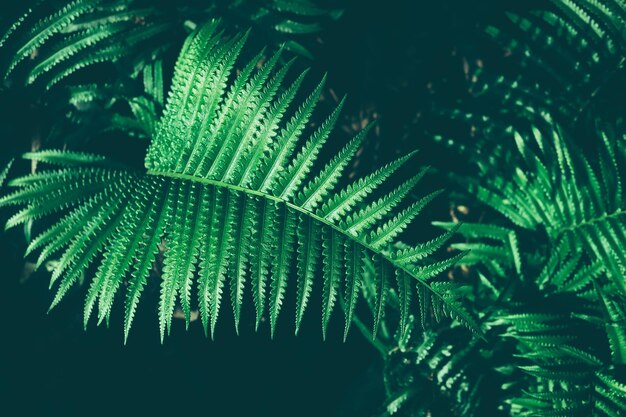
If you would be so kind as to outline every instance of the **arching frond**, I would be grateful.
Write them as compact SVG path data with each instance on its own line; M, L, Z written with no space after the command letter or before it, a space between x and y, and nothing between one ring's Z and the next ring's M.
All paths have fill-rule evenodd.
M319 88L294 112L286 112L302 79L280 92L290 63L278 66L280 51L258 67L256 57L235 74L236 59L245 40L245 34L224 40L215 20L194 32L186 43L177 62L171 90L145 159L146 172L136 172L107 166L99 156L49 151L25 155L38 161L67 166L12 181L19 189L0 199L0 205L27 205L7 222L11 226L59 212L65 217L34 240L31 249L42 248L42 259L56 252L60 258L51 280L60 283L52 305L56 305L90 263L99 265L91 281L85 304L85 325L94 313L100 322L107 321L118 293L125 289L125 335L129 330L152 263L162 241L165 248L160 286L159 319L161 338L170 331L175 305L179 303L188 323L191 309L197 306L205 329L213 334L224 304L224 294L229 292L236 327L247 299L255 300L258 324L267 311L273 335L285 302L287 286L297 286L296 330L298 329L313 285L322 288L322 326L324 335L338 300L346 298L348 325L353 313L366 264L372 264L378 289L375 329L380 321L394 273L403 275L402 291L425 290L434 304L456 318L469 319L442 287L434 287L427 281L457 261L458 257L440 264L424 265L415 257L398 259L388 246L431 197L412 204L406 202L407 192L417 181L371 203L366 200L409 157L404 157L345 188L338 186L343 171L367 131L363 131L319 171L313 169L318 151L312 150L325 140L337 116L334 112L307 141L305 126L319 96ZM407 250L430 254L440 242ZM409 206L395 215L393 206ZM356 218L366 220L354 227ZM477 327L473 320L465 323Z

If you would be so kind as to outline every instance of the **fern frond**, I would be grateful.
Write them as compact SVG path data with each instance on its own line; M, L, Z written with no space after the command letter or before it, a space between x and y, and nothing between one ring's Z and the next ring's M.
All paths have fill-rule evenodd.
M42 150L44 151L31 152L23 154L24 159L62 166L96 165L99 163L104 163L107 159L102 156L84 153L80 153L68 151L50 150Z
M626 36L623 29L626 6L619 0L584 1L580 0L553 0L539 8L534 8L529 12L507 12L510 28L492 26L486 27L486 33L508 52L519 67L525 70L513 76L492 73L480 69L474 76L475 84L472 88L477 95L500 96L504 101L497 105L513 108L529 107L548 110L555 115L571 120L576 119L601 95L603 89L621 73L625 64Z
M298 226L298 278L297 289L296 312L296 321L295 334L299 332L304 312L307 306L310 294L312 290L320 254L316 249L319 245L320 236L319 225L310 218L304 215L300 215Z
M297 78L295 86L282 87L291 63L279 65L280 50L259 67L260 53L231 78L246 35L225 39L216 22L211 22L191 34L177 62L168 101L145 159L146 173L110 166L99 156L47 151L26 156L69 167L36 174L14 181L19 189L0 199L0 205L26 204L26 208L9 220L9 226L57 212L66 216L34 240L29 250L43 247L44 257L58 251L64 251L51 280L62 279L53 307L91 262L99 265L90 285L85 306L85 324L97 306L99 322L107 321L122 283L130 275L126 288L125 334L127 338L143 287L148 283L151 262L163 239L163 266L160 278L159 323L161 339L171 331L173 311L179 303L188 326L195 292L203 326L214 335L225 294L229 293L237 330L249 283L256 309L257 327L268 310L271 335L275 333L293 271L297 274L296 332L300 327L321 258L322 330L323 337L338 300L346 306L346 335L365 272L363 263L374 262L376 293L375 335L384 313L393 276L400 273L404 299L415 282L438 306L462 319L464 315L452 298L432 288L427 280L453 264L459 257L431 266L399 261L386 248L436 194L429 195L394 216L394 207L404 202L417 177L373 203L365 201L410 155L396 161L344 189L336 190L342 173L369 129L363 130L319 172L313 171L320 147L331 132L338 110L303 145L301 140L322 87L321 83L281 128L282 119L304 75ZM420 249L430 253L445 240L439 239ZM348 219L361 219L357 235Z
M1 188L4 184L10 170L14 161L15 160L11 159L2 170L1 172L0 170L0 186Z
M312 56L306 47L293 38L322 31L324 21L333 20L339 17L336 10L317 7L307 1L288 2L273 0L258 2L210 2L206 4L186 3L170 7L133 0L66 0L48 15L40 16L45 9L39 4L14 23L0 39L0 46L10 48L10 57L3 75L5 79L14 75L16 68L30 56L33 65L27 69L26 84L32 84L44 77L48 89L64 80L77 71L104 63L123 63L129 70L127 75L134 78L151 66L154 61L176 43L175 38L182 40L185 33L196 26L195 22L206 22L217 17L231 19L234 27L258 26L275 38L275 44L284 44L288 49L306 56ZM36 21L31 27L25 29L23 22L27 19Z
M598 145L598 163L594 163L569 141L565 130L546 113L532 120L535 124L532 129L516 130L512 127L506 136L515 144L508 155L518 164L513 169L505 167L510 164L503 158L481 165L481 180L467 183L469 190L477 192L477 198L509 219L519 228L544 231L551 247L555 248L562 245L581 248L592 263L601 262L615 285L621 291L626 291L626 282L624 278L626 259L623 249L626 244L626 201L621 190L623 172L621 168L626 161L625 150L616 133L604 126L600 126L600 141ZM506 267L514 266L519 271L520 259L514 230L499 226L466 224L460 228L459 232L469 238L485 242L479 246L472 244L476 255L475 261L489 263L498 259ZM562 278L550 274L549 279L561 283ZM497 246L492 245L493 240L500 242ZM491 247L484 246L489 239ZM438 224L443 227L451 227L445 224ZM543 284L549 283L546 276ZM469 248L466 243L462 247Z
M55 34L58 33L66 27L75 19L87 12L100 2L100 0L75 0L65 6L55 13L40 21L34 26L30 30L27 37L28 40L17 50L13 59L9 64L5 76L11 73L14 68L34 50L40 46L48 39ZM4 37L8 37L16 29L12 27Z

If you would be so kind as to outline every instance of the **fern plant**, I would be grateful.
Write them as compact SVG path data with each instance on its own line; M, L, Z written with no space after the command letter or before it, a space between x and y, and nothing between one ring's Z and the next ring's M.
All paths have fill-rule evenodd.
M101 250L103 254L87 293L84 311L85 326L96 308L99 323L108 320L117 292L126 285L124 334L127 338L142 291L162 240L165 246L159 308L160 339L170 331L175 304L178 298L188 324L195 292L205 332L214 332L225 291L229 292L237 329L248 287L255 303L257 327L267 309L273 335L294 263L297 271L296 333L320 268L321 272L323 335L339 298L345 306L347 336L366 265L372 264L378 285L374 335L385 311L387 287L397 280L398 290L408 298L415 285L430 293L436 304L473 325L475 321L454 303L447 303L444 295L427 281L456 262L460 255L439 263L420 265L420 260L435 249L440 243L395 250L389 245L437 193L433 193L413 203L403 203L424 173L418 174L390 192L366 203L377 187L412 156L407 155L342 188L336 189L342 172L370 128L364 129L321 169L315 169L316 158L337 119L342 104L303 142L303 133L320 94L323 80L287 120L287 113L306 72L279 92L292 62L277 67L280 51L256 69L261 53L245 65L235 77L231 75L247 34L225 39L215 20L191 34L183 47L177 63L168 100L145 159L145 172L117 168L103 156L53 151L26 154L27 158L65 167L12 180L10 184L20 188L0 199L0 205L27 205L8 220L7 228L60 211L64 217L30 243L28 252L41 248L38 265L56 252L61 256L50 281L60 283L51 308L57 304Z
M36 3L14 22L0 18L0 23L6 30L0 39L0 71L2 79L2 90L28 97L33 106L54 122L43 139L50 147L84 148L85 144L117 132L150 139L151 125L156 122L163 105L162 90L156 91L164 61L166 70L186 36L198 25L212 18L220 18L227 23L225 30L233 34L253 27L256 35L253 39L254 45L277 47L282 44L290 53L312 58L309 48L313 37L332 21L339 18L342 11L303 0L271 0L259 2L214 0L210 2L191 0L183 2L153 2L142 0L64 0Z
M0 198L0 206L18 207L6 227L36 222L45 226L26 248L30 256L38 251L37 266L53 259L51 286L57 286L51 309L87 278L83 326L93 319L108 324L116 303L123 305L125 343L147 286L158 286L158 321L162 343L180 309L188 327L197 309L205 334L213 336L224 307L232 311L236 333L250 304L257 329L268 317L270 333L275 334L281 312L293 308L296 334L316 292L320 297L322 335L325 340L335 309L344 311L344 340L353 323L381 354L385 400L377 416L621 416L626 414L626 203L623 186L626 151L622 108L613 105L623 83L625 3L621 0L560 0L520 6L486 29L502 61L482 60L473 74L467 69L469 97L445 118L469 127L471 142L447 138L446 143L464 155L464 166L441 169L459 190L450 196L451 208L462 202L450 221L434 222L444 233L418 245L406 233L414 219L439 192L414 200L413 193L426 171L415 169L411 178L396 182L398 170L410 168L410 153L357 180L344 172L361 149L371 124L331 158L322 158L345 100L340 100L320 124L313 114L324 93L325 78L302 100L298 99L308 71L292 76L293 61L283 56L295 44L289 41L275 53L261 52L249 58L244 49L248 34L230 35L242 26L264 25L274 32L310 33L319 30L318 20L335 13L306 1L224 2L189 2L166 9L136 0L77 0L49 13L42 9L16 23L0 41L7 56L7 81L48 84L50 94L60 94L68 122L83 127L72 134L117 131L150 141L142 168L132 168L101 155L49 149L24 155L46 169L7 182L12 189ZM174 47L172 33L188 33L169 84L167 51ZM91 80L87 71L101 61L112 63L116 73L109 81ZM225 28L208 17L219 15L233 26ZM442 260L438 252L450 240L447 257ZM8 175L11 164L0 172L0 187ZM268 44L267 31L258 40ZM62 94L51 87L64 84Z
M624 146L622 141L611 128L599 126L599 150L596 164L586 158L574 144L566 142L564 130L552 121L549 115L543 114L536 118L531 129L509 127L509 132L499 129L483 132L515 143L515 153L506 152L506 148L501 150L502 155L496 156L480 164L478 178L467 181L468 190L475 194L476 198L501 213L517 227L531 231L542 231L551 248L563 244L584 251L589 258L605 265L617 291L624 292L624 255L621 249L625 243L622 232L626 228L624 214L625 203L622 194L622 173L620 168L624 163ZM495 244L457 245L459 249L474 249L473 258L477 260L485 259L492 271L501 271L503 267L514 266L519 274L524 268L520 257L516 233L513 229L503 229L465 225L460 232L471 238L490 238ZM452 224L439 224L448 229Z
M620 416L626 411L622 356L626 347L623 342L624 330L621 326L623 305L619 306L619 298L610 296L598 288L604 306L598 310L594 305L595 297L572 296L573 291L552 291L544 296L541 304L533 309L518 308L499 317L493 323L507 325L504 335L518 341L515 365L523 374L516 379L518 394L507 399L513 413L524 415L552 415L557 412L566 415L597 415ZM568 285L586 274L588 280L593 279L593 272L581 265L574 256L564 257L567 262L555 273L556 277L569 279ZM581 267L577 273L568 275L566 269L570 265ZM607 346L613 350L611 357L606 354ZM593 335L593 338L581 338L580 334Z
M341 12L320 8L306 0L287 1L269 0L253 5L246 1L228 2L214 1L204 5L192 1L178 5L160 5L138 0L74 0L65 3L49 12L42 6L32 8L9 28L0 41L0 47L9 48L11 55L4 69L4 79L9 78L20 64L30 57L33 63L27 70L26 83L31 84L44 77L47 90L77 72L101 63L119 63L127 67L127 74L137 76L146 65L176 45L176 38L171 35L183 29L193 30L197 24L212 16L230 17L235 28L241 22L250 25L255 23L267 31L279 34L299 35L315 33L321 30L320 18L338 18ZM303 55L312 56L305 47L294 39L275 37L285 43L285 47Z
M608 126L598 125L598 152L595 161L589 160L567 137L564 131L545 114L530 119L527 113L517 124L498 126L498 118L488 119L482 132L494 143L514 142L516 152L507 152L507 146L497 147L493 157L479 165L479 177L463 182L477 198L507 220L491 224L465 223L457 231L467 240L451 246L471 253L463 262L476 267L480 284L487 287L474 302L487 317L484 324L488 328L504 327L499 337L516 339L516 365L508 369L518 392L505 399L513 413L524 415L621 415L626 409L622 372L626 350L626 334L624 328L624 301L623 238L625 230L621 181L624 161L624 141ZM435 223L446 229L459 226L454 223Z
M625 219L622 177L626 161L620 110L606 107L612 86L619 85L622 76L624 37L618 29L625 9L621 1L580 2L556 0L549 5L526 13L508 14L513 25L507 29L490 27L486 30L503 44L513 68L481 69L472 80L473 111L457 110L446 114L471 126L473 145L447 140L473 164L472 175L452 176L482 207L466 198L462 200L489 216L489 221L434 223L448 230L455 229L463 241L452 244L454 249L471 252L464 259L465 269L459 280L473 282L472 304L483 316L492 358L483 365L501 374L493 379L503 388L496 401L503 415L620 416L626 411L623 371L626 342L624 331L624 276Z
M614 0L587 2L575 0L553 0L543 7L532 7L530 12L507 13L511 25L489 26L485 31L496 40L514 64L514 78L482 68L471 78L474 110L459 109L446 114L472 127L475 146L446 138L448 143L461 152L477 170L459 181L482 202L504 215L515 226L502 228L480 225L462 227L465 237L490 239L490 246L461 245L457 248L474 248L473 255L465 260L483 261L494 274L502 275L503 268L513 265L518 274L525 268L520 258L519 237L533 231L546 233L535 237L536 241L548 242L549 247L557 247L563 239L573 248L581 247L589 256L603 263L620 291L624 290L623 228L623 202L621 188L624 161L623 126L620 110L607 107L607 94L618 87L623 73L625 39L619 30L626 8L623 2ZM527 260L532 264L542 263L542 254ZM484 107L485 96L491 104ZM437 140L443 142L443 136L437 136Z
M469 80L471 97L456 110L443 112L447 122L452 118L471 131L467 142L441 134L435 139L460 152L469 167L448 177L461 188L451 204L461 204L480 214L468 221L434 222L438 226L458 234L450 248L467 252L460 269L450 273L453 281L471 285L473 289L464 293L485 327L486 344L465 334L450 336L451 330L446 326L412 338L388 337L382 350L385 357L399 357L387 373L387 401L380 414L427 415L622 416L626 411L626 398L623 357L626 352L624 270L625 231L622 181L624 170L624 134L621 108L610 107L623 79L624 42L622 27L625 5L620 1L583 1L557 0L507 15L511 21L487 28L487 33L501 44L508 66L485 62ZM491 394L473 397L472 387ZM481 366L477 374L468 363Z
M484 32L508 55L505 64L496 70L478 66L472 75L471 91L478 98L484 98L493 105L521 109L531 107L537 110L547 110L560 122L576 120L587 114L597 114L605 118L610 114L616 117L624 114L611 106L613 92L610 86L622 83L626 40L623 30L626 18L625 3L621 0L551 0L545 4L525 10L506 12L507 21L487 26Z

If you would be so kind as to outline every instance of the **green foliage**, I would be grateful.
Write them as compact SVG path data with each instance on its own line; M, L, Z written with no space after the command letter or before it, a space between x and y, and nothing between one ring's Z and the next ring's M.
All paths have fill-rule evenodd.
M191 1L176 5L161 5L139 0L73 0L49 12L41 5L30 10L11 26L0 41L0 47L9 48L12 55L4 69L4 79L8 78L21 63L30 57L30 63L26 76L26 83L31 84L42 79L48 89L77 72L101 63L121 64L127 74L134 78L150 63L161 56L168 50L179 45L175 42L187 31L192 30L201 22L213 17L230 18L234 27L239 24L259 26L272 33L276 39L285 42L285 48L310 57L310 52L300 43L279 34L286 34L290 37L320 32L322 18L337 18L341 13L318 7L306 0L271 0L260 2L239 1L233 2L214 1L207 4Z
M4 185L4 183L7 177L13 163L13 160L10 160L2 170L1 172L0 170L0 186Z
M623 298L607 295L606 284L595 282L602 273L581 263L579 254L568 254L566 246L561 246L549 260L533 285L540 288L546 280L552 284L543 291L542 300L531 308L520 305L509 311L500 310L500 316L494 316L492 326L505 326L505 331L500 337L511 338L516 341L515 367L526 375L511 382L521 388L521 393L507 400L512 412L522 415L622 415L626 409L623 392L618 388L624 381L620 374L624 364L622 355L626 347L623 324L614 325L623 322ZM591 289L578 289L580 281L592 285Z
M136 0L76 0L49 12L37 9L12 24L0 43L9 58L4 69L7 85L24 75L27 84L68 84L63 103L70 122L83 128L73 134L116 131L150 140L143 169L131 169L103 156L69 151L46 150L25 154L26 159L55 167L9 181L15 189L0 199L0 206L20 206L6 227L52 218L51 226L29 242L27 254L39 251L37 265L58 258L50 283L58 288L51 309L85 276L89 281L84 310L84 325L96 314L98 323L108 323L116 300L124 299L124 335L127 339L143 291L151 282L160 285L158 313L161 341L170 330L175 309L179 306L188 326L196 308L206 334L213 336L224 303L230 304L236 331L248 305L253 305L257 328L267 319L272 337L291 296L297 334L314 295L319 293L323 339L338 305L344 313L344 340L353 322L383 357L386 401L379 411L380 416L621 416L626 414L626 203L624 188L626 149L623 107L611 105L622 100L626 43L626 3L622 0L553 0L506 13L506 19L484 28L501 60L480 60L475 71L467 71L470 97L444 116L469 128L471 142L446 138L445 143L465 156L467 167L441 169L462 190L451 197L451 206L462 203L468 218L433 222L445 232L423 244L407 245L399 239L438 191L415 200L412 193L426 171L395 184L392 177L412 159L410 153L357 180L344 173L362 146L371 124L328 160L319 158L339 118L343 100L321 122L313 116L326 82L325 78L296 106L307 71L292 77L293 60L283 58L285 50L311 56L292 36L316 33L324 18L337 18L338 12L304 1L273 0L197 3L162 8ZM263 43L284 43L275 54L262 52L240 62L248 35L241 27L265 27ZM80 71L104 63L114 64L115 78L71 84ZM168 53L189 31L177 61L167 99L163 96ZM437 251L451 239L448 259L437 259ZM233 30L221 30L214 15L232 23ZM0 172L2 186L11 166Z
M454 415L591 416L620 416L626 413L625 371L626 333L626 275L624 253L626 245L626 207L622 187L626 157L622 109L607 106L623 81L625 4L621 1L556 0L527 12L507 12L508 22L485 30L504 50L504 66L484 64L470 78L472 99L444 115L470 127L472 143L437 135L437 139L462 153L471 166L470 173L450 175L463 191L461 201L479 213L476 220L433 223L459 237L450 248L470 253L462 259L462 267L453 273L453 282L468 283L474 288L462 287L466 302L480 317L486 331L484 341L459 342L460 335L450 336L451 328L438 328L423 336L388 338L380 349L392 357L397 354L403 359L386 372L386 380L396 382L389 390L383 415L448 415L450 409ZM456 360L466 355L465 366L456 365ZM480 372L470 372L477 363Z
M606 117L602 112L624 114L607 106L607 95L613 94L608 87L623 77L624 55L626 48L626 33L623 29L626 21L625 3L621 0L551 0L542 6L534 8L529 12L507 12L508 21L486 27L485 33L510 55L508 66L501 71L492 71L478 67L473 75L472 92L477 96L493 100L508 109L530 107L536 110L549 110L557 119L574 120L588 112Z
M504 151L501 157L495 156L478 164L478 177L463 181L468 190L480 201L502 214L516 227L541 234L552 248L567 245L572 251L581 249L592 262L598 261L604 265L617 290L622 292L626 290L623 247L626 243L624 232L626 228L626 204L622 192L621 166L626 162L626 151L623 140L608 126L598 125L598 151L592 161L574 144L567 140L565 131L545 113L532 120L532 126L518 130L512 126L502 132L498 130L484 131L486 140L505 140L515 145ZM464 250L473 249L473 258L478 261L484 259L492 271L501 271L506 267L514 267L519 272L525 268L521 263L515 230L496 226L464 224L460 233L467 237L489 239L485 242L457 244L456 248Z
M2 22L10 25L0 40L0 78L5 89L29 98L35 108L42 108L55 119L54 128L45 138L47 146L58 147L69 145L81 147L95 138L119 132L145 139L151 139L163 106L163 67L167 69L188 34L208 20L218 18L225 22L225 33L234 34L252 28L256 31L252 41L257 46L281 47L293 54L313 58L309 48L320 31L342 15L340 10L312 3L308 0L266 0L262 1L230 0L167 2L154 2L146 0L62 0L36 3L22 16L14 22Z
M289 84L284 82L292 61L279 66L280 50L259 66L262 52L235 73L236 61L248 35L224 38L216 20L195 31L185 42L177 63L167 103L145 158L145 172L117 168L101 156L52 151L27 154L27 158L65 167L12 180L11 185L20 188L0 199L0 205L27 205L8 220L7 228L59 212L63 217L31 242L28 252L42 247L38 265L57 252L61 257L50 281L59 285L51 307L55 307L91 263L99 265L87 292L84 313L85 326L96 308L98 323L108 321L117 293L125 287L125 334L126 338L157 252L164 246L159 312L161 338L170 331L174 309L179 301L188 325L192 308L197 304L205 331L213 334L222 305L223 293L229 290L236 329L249 287L256 307L257 326L267 310L273 335L295 264L298 281L297 332L313 285L322 286L322 327L324 336L336 303L346 291L346 336L366 268L372 269L377 288L374 334L381 320L394 273L417 285L438 307L459 318L467 315L441 288L427 282L458 259L431 265L418 262L444 241L407 249L412 256L397 255L389 246L432 197L428 196L412 204L403 203L421 176L368 203L381 184L412 156L403 157L344 187L340 183L342 173L370 128L363 130L320 170L315 163L320 149L328 139L342 104L310 134L306 128L321 92L323 80L297 109L289 111L306 71ZM396 291L408 298L414 286L402 284ZM470 327L478 326L467 316Z

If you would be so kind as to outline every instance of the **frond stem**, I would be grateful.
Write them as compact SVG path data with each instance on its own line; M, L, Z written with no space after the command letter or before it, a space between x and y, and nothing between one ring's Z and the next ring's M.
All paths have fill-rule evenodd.
M595 223L607 221L607 220L625 215L626 215L626 210L616 210L615 212L597 217L578 223L573 224L573 225L557 229L557 238L561 236L565 233L569 231L573 231L593 225Z

